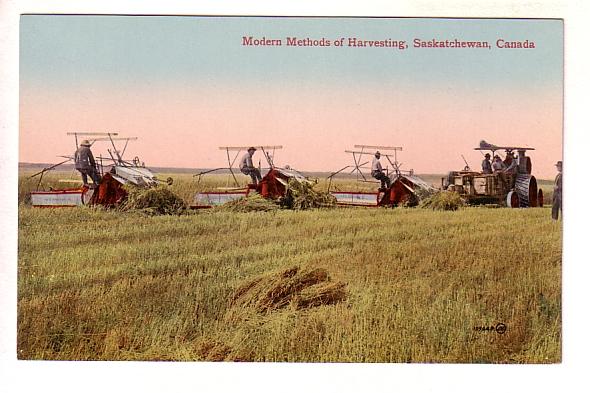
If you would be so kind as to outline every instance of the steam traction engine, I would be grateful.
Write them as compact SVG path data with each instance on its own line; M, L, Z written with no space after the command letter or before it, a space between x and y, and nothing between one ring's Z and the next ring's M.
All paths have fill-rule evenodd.
M487 174L471 170L468 165L461 171L454 171L449 173L446 178L442 178L442 188L459 193L471 205L490 204L511 207L543 207L543 191L537 188L536 178L532 175L532 165L530 157L526 155L526 151L535 149L528 147L498 146L481 141L479 147L474 149L480 151L484 150L491 151L494 158L496 150L505 150L506 156L503 162L505 168L509 168L513 160L516 160L516 165L512 171L507 172L503 169ZM519 154L516 158L513 154L514 150Z

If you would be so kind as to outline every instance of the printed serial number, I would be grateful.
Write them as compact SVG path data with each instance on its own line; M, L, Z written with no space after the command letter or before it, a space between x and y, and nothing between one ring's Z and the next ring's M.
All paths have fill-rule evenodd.
M479 332L490 332L494 331L499 334L504 334L507 330L507 326L503 323L497 323L496 325L482 326L476 326L472 329Z

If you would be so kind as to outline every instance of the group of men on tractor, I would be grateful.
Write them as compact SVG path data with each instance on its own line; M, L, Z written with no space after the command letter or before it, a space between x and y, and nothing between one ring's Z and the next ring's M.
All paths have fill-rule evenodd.
M512 176L510 184L508 183L506 175L514 175L517 173L518 161L513 152L509 151L504 162L499 155L494 155L494 161L490 161L491 154L486 153L482 162L482 174L497 174L504 187L510 189L514 187L516 177Z
M506 174L517 174L518 159L514 157L513 151L508 152L505 160L503 162L499 155L495 155L492 163L490 160L491 156L488 152L485 155L481 165L482 169L482 174L498 174L500 181L507 187ZM561 209L562 193L562 161L558 161L555 165L558 172L554 181L554 185L552 203L552 219L557 220ZM513 175L511 185L507 188L513 188L516 179Z

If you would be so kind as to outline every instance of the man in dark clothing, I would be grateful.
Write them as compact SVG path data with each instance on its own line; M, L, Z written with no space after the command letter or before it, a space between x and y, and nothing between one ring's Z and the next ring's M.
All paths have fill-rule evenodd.
M259 169L255 168L253 164L252 157L257 148L250 147L244 155L241 160L240 165L240 169L242 173L251 177L252 184L256 185L262 180L261 175Z
M508 152L505 159L504 163L509 162L506 168L500 172L500 179L508 189L513 189L515 186L516 179L518 172L518 163L520 161L516 158L512 152ZM510 177L510 182L507 181L508 174Z
M514 153L511 151L507 151L505 158L503 162L504 163L506 167L510 166L513 160L515 160Z
M482 162L482 174L491 174L492 172L492 167L491 163L490 158L491 157L489 153L486 153L485 156L484 160Z
M87 177L90 176L95 186L97 186L100 181L100 177L96 169L96 164L92 153L90 149L90 142L87 140L83 140L74 155L75 167L81 174L84 186L88 186L88 181Z
M506 169L504 169L504 172L510 174L515 174L517 173L518 165L518 160L514 157L513 153L512 155L507 155L507 157L510 156L510 163L508 164Z
M380 162L380 153L378 150L375 154L375 157L372 162L371 176L381 182L381 189L389 188L391 184L391 181L389 177L384 174L382 166Z
M562 210L562 161L557 161L556 166L558 173L555 179L554 186L552 204L552 218L557 221L559 216L559 211Z

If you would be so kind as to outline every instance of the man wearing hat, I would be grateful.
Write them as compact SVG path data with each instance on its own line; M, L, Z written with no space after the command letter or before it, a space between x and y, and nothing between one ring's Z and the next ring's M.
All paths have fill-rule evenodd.
M374 179L380 180L381 184L381 188L384 189L385 187L389 188L391 184L391 181L389 177L385 175L383 171L382 166L380 162L380 153L378 150L375 154L375 157L372 162L371 175Z
M495 155L492 164L492 169L494 173L502 171L507 168L506 167L501 158L499 155Z
M489 153L486 153L485 156L484 160L482 162L482 174L491 174L492 172L492 165L490 160L490 156L491 157Z
M562 161L558 161L555 165L557 169L558 173L555 179L553 192L552 207L552 217L554 220L558 220L559 212L562 208Z
M520 157L517 159L512 151L508 151L504 163L507 166L500 174L501 179L504 183L509 189L513 189L515 186L516 179L518 172L518 165ZM506 179L506 175L510 175L510 184Z
M90 149L91 143L87 140L83 140L74 155L75 169L77 169L81 174L84 186L88 186L87 176L90 176L92 180L95 187L97 186L100 181L100 177L96 169L96 165L95 160L92 153Z
M253 164L252 157L257 149L254 147L250 147L244 155L241 160L240 165L240 169L242 173L251 177L252 184L256 185L262 180L261 175L259 169L255 168Z

